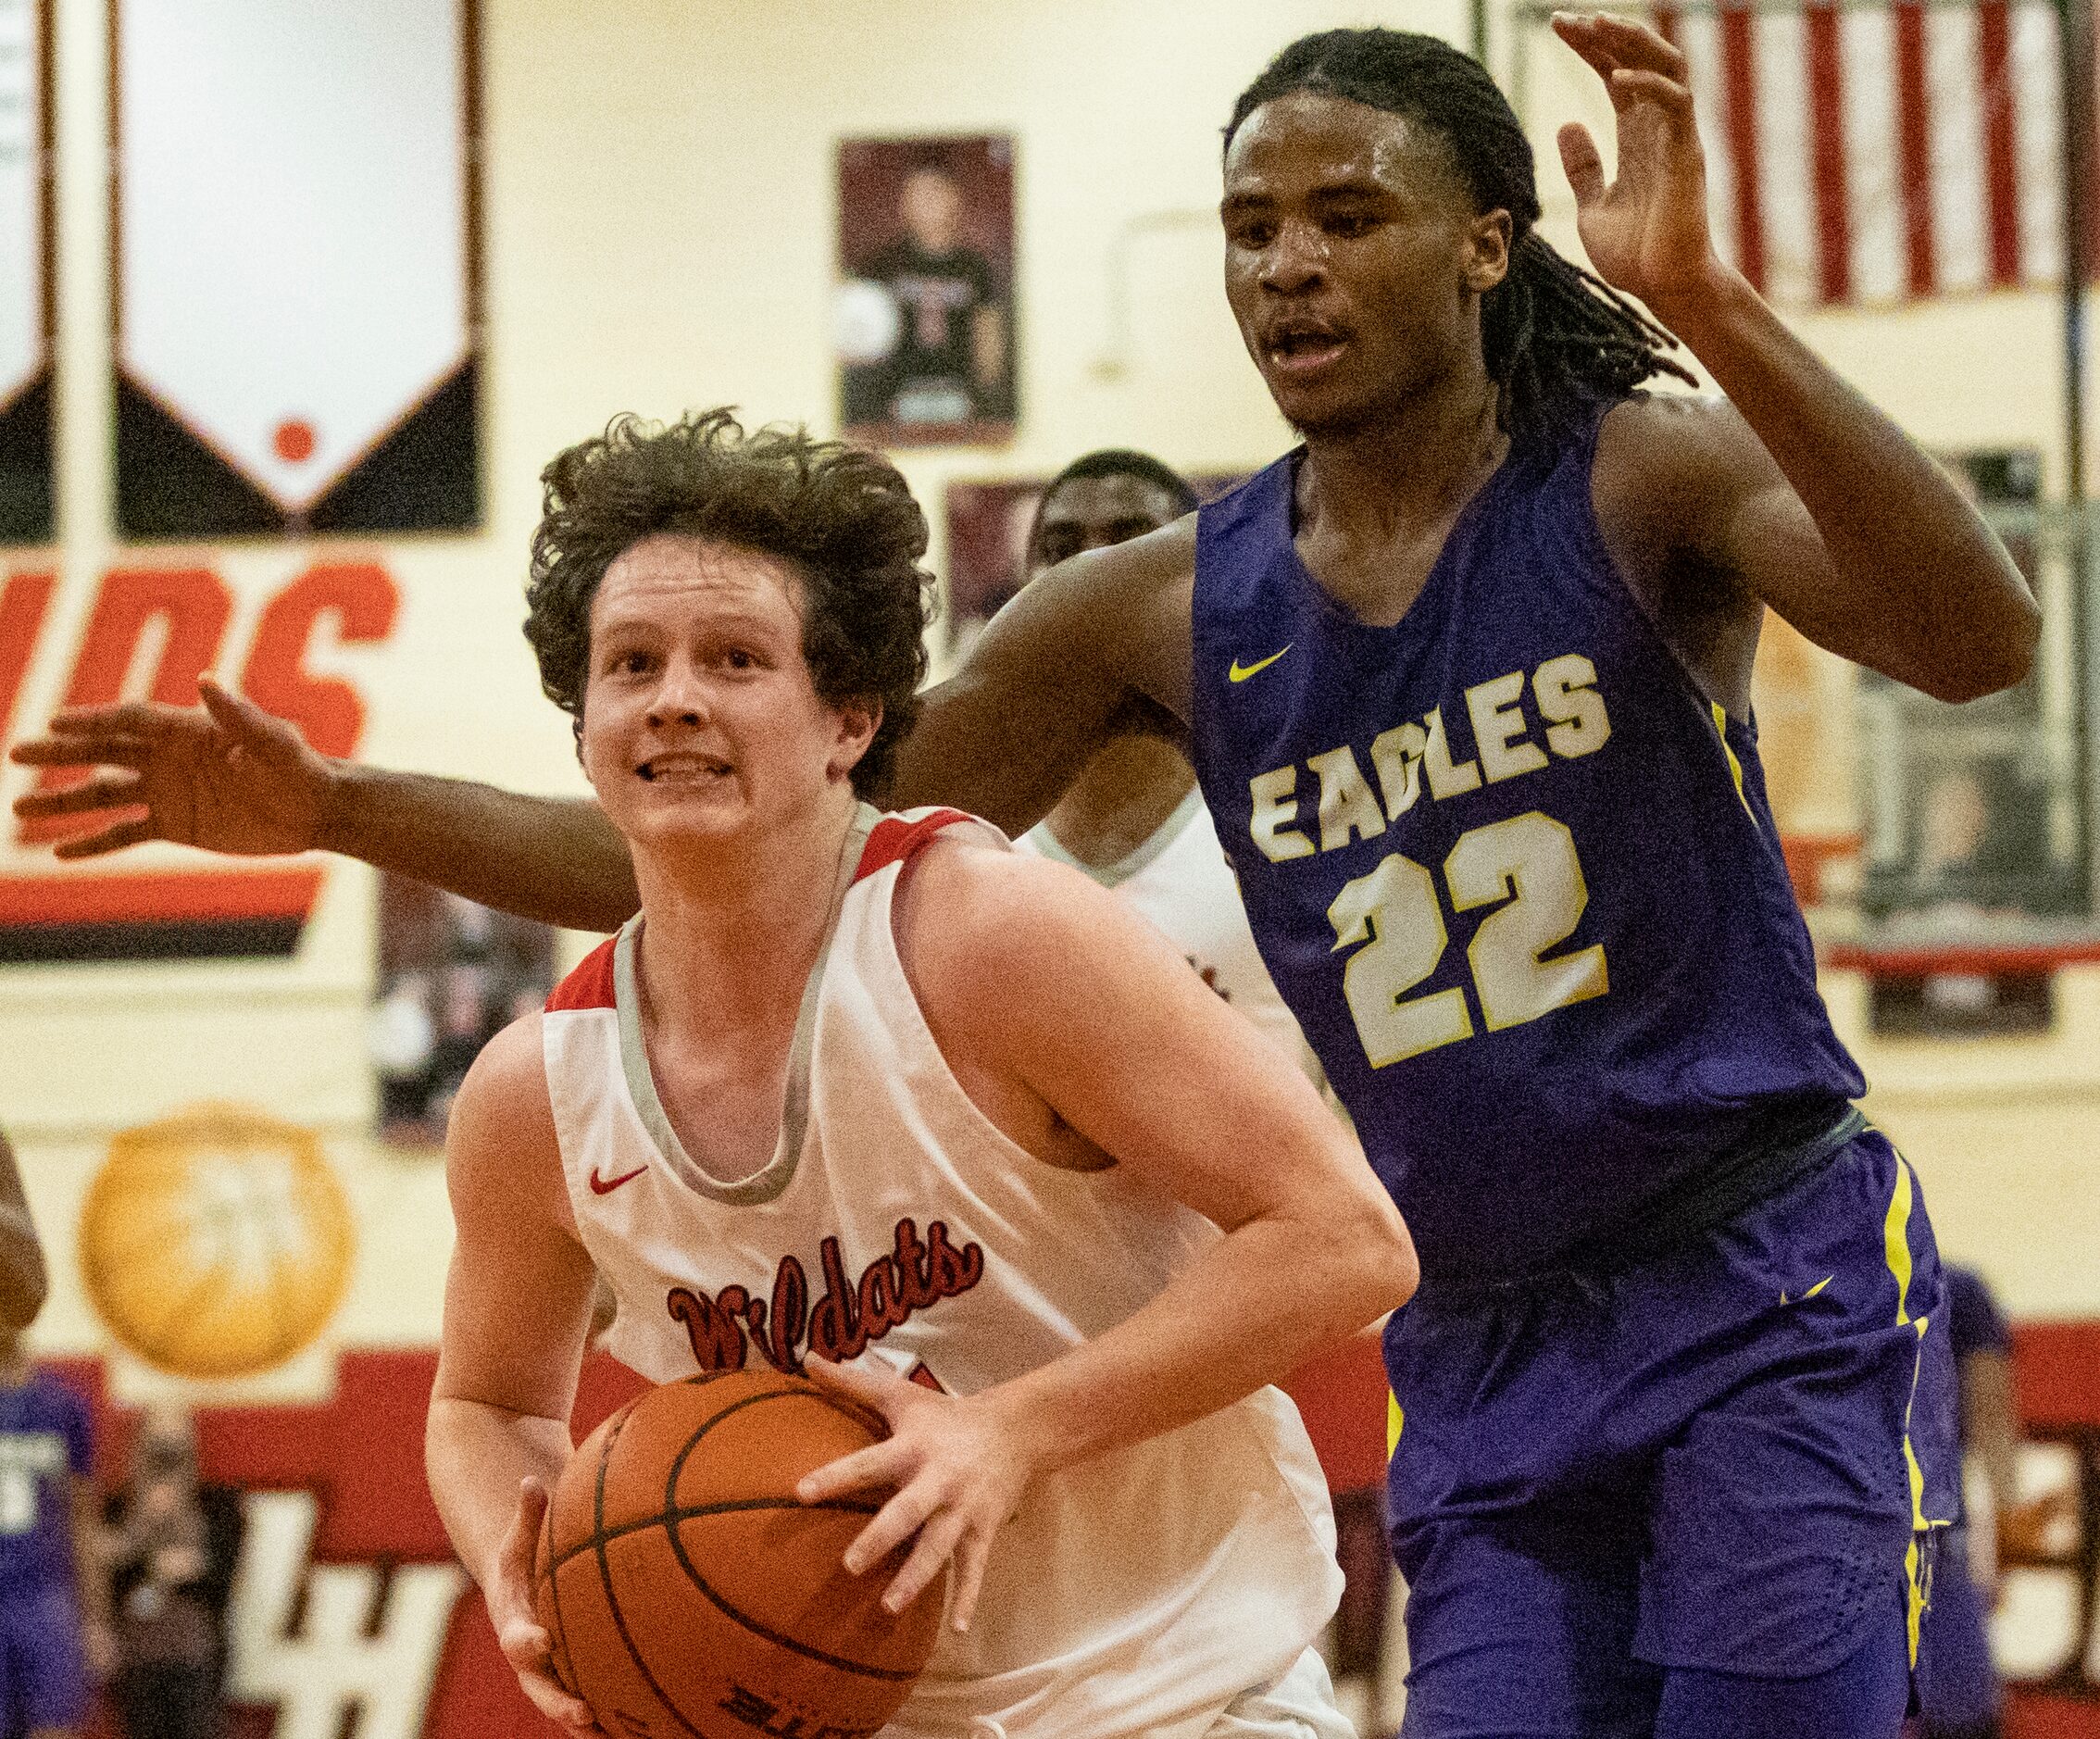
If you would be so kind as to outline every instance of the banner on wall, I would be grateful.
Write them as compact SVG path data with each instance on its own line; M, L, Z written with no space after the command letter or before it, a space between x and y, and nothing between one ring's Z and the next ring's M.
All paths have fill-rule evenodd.
M54 533L54 396L55 290L52 176L51 39L49 0L0 0L0 545L45 544Z
M480 284L476 17L472 0L116 0L112 9L112 238L118 526L129 537L161 539L320 532L385 532L470 529L481 518L477 419Z
M351 681L326 671L338 648L382 643L392 634L400 602L394 577L375 559L319 560L283 572L244 561L240 585L219 565L117 567L101 575L81 616L66 607L56 572L0 563L0 756L14 734L40 728L49 704L75 707L141 698L194 706L200 674L218 668L258 707L294 722L319 752L352 756L362 733L365 703ZM290 955L319 895L325 870L315 859L186 857L160 847L69 864L56 860L49 846L77 827L17 822L0 807L0 963ZM87 777L81 769L27 769L0 765L0 801L31 785L57 789Z

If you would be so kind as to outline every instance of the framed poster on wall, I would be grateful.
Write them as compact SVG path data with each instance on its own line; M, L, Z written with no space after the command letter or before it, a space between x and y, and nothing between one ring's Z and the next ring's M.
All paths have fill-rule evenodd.
M464 0L110 0L116 520L123 536L156 539L469 530L480 520L478 416L481 305L476 7Z
M876 445L997 444L1011 439L1016 417L1015 383L1013 142L1006 136L843 141L838 156L838 254L841 276L833 324L843 425L850 438Z

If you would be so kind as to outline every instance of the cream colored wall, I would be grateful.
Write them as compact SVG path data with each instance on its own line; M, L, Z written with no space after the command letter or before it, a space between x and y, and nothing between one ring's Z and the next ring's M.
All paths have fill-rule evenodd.
M1223 311L1213 229L1218 131L1234 93L1275 48L1302 31L1366 18L1460 33L1459 0L1399 7L1286 0L867 0L858 5L649 0L590 8L546 0L488 0L482 8L486 144L488 531L475 537L404 540L381 550L405 598L393 639L326 658L366 695L369 758L544 791L579 790L564 720L539 697L517 627L522 564L543 460L622 408L656 415L726 401L758 418L833 421L827 332L837 136L997 130L1017 135L1022 425L1010 449L903 455L940 537L942 492L952 477L1043 473L1090 444L1138 444L1193 469L1229 469L1266 461L1287 441ZM320 1129L360 1210L363 1249L338 1335L360 1343L427 1340L434 1332L448 1225L436 1166L371 1145L362 1025L372 957L372 887L361 868L335 863L300 957L292 961L0 971L0 1122L14 1132L62 1282L41 1334L55 1350L102 1345L71 1271L71 1226L108 1132L200 1097L234 1097ZM2086 1104L2100 1090L2084 1032L2100 1018L2100 983L2079 977L2064 1032L2023 1046L1866 1049L1881 1108L1920 1160L1948 1244L1986 1258L2017 1310L2100 1310L2100 1281L2076 1254L2100 1221L2100 1147ZM69 652L92 582L108 564L103 0L58 0L65 621L47 639ZM1810 339L1926 438L1953 444L2052 438L2050 311L2040 298L1991 300L1905 316L1827 317L1804 323ZM220 552L246 615L313 552L269 545ZM1591 99L1541 54L1533 60L1531 119L1548 124ZM21 718L51 705L66 674L56 652L38 659ZM1128 329L1110 332L1110 271L1119 250L1127 261ZM1568 205L1551 157L1541 166L1553 223L1565 232ZM1860 1000L1842 981L1832 990L1842 1012ZM243 627L221 663L237 669Z

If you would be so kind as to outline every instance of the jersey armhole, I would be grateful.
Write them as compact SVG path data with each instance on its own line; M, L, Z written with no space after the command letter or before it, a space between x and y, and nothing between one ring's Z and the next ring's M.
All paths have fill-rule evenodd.
M915 882L920 853L916 852L903 864L886 913L890 945L920 1027L955 1090L981 1125L998 1137L1001 1143L1027 1162L1047 1172L1076 1178L1098 1176L1119 1169L1113 1155L1103 1154L1106 1164L1089 1167L1061 1164L1032 1150L1007 1132L970 1091L927 1014L925 1002L901 928L899 907L908 897L907 882ZM1053 1121L1069 1127L1056 1108L1042 1100Z

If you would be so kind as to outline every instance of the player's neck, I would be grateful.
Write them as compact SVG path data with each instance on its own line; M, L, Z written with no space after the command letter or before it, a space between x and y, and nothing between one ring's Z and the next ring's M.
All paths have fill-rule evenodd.
M807 816L756 843L676 858L637 849L635 869L644 918L638 960L650 1027L689 1040L726 1041L744 1033L757 1039L782 1024L790 1031L825 933L857 803L843 784Z
M0 1353L0 1390L10 1390L25 1386L33 1375L33 1365L25 1349L19 1345Z
M1322 538L1350 544L1374 544L1406 537L1419 527L1447 521L1498 462L1507 446L1495 423L1497 394L1476 354L1467 363L1379 414L1350 424L1306 432L1306 458L1299 481L1300 531L1318 525Z
M1113 739L1095 755L1044 823L1058 845L1079 861L1096 870L1112 869L1146 843L1173 814L1195 782L1193 771L1180 752L1156 737L1132 736Z

